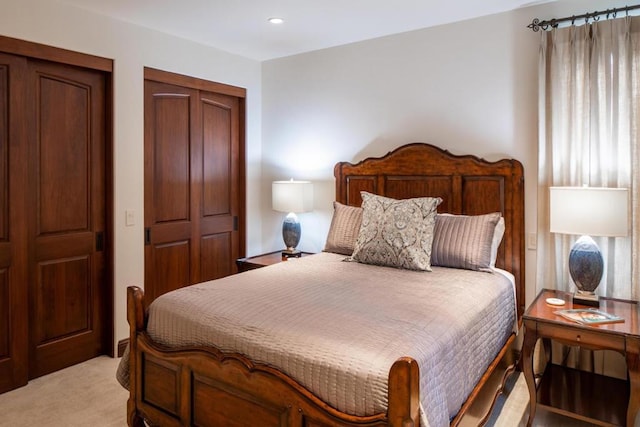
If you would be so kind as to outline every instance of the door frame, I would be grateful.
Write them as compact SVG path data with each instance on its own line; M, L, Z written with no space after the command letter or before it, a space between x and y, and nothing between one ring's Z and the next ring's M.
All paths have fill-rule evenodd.
M105 228L104 233L105 275L104 280L107 288L104 293L105 299L105 313L108 318L104 318L103 345L109 356L114 357L115 353L114 336L115 321L114 308L114 260L114 217L113 134L113 60L101 57L4 36L0 36L0 52L69 65L90 69L103 72L105 76L105 204Z

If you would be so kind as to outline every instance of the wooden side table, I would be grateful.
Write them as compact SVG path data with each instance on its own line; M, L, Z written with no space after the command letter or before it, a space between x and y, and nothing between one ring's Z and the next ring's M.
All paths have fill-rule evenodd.
M238 272L242 272L254 269L263 267L285 261L287 261L287 258L282 256L282 251L276 251L272 252L255 256L243 258L236 260L236 264L238 268ZM305 256L312 255L312 253L305 252L301 252L301 256Z
M572 305L572 294L558 291L544 289L524 314L523 370L530 396L530 407L527 427L531 425L538 407L567 416L605 426L634 426L636 415L640 406L640 331L637 302L605 298L600 298L600 310L623 317L625 322L599 325L583 325L569 321L553 312L560 309L589 308L581 305ZM567 345L578 346L594 350L604 349L617 351L626 357L628 379L624 380L553 364L551 360L551 339ZM542 339L547 362L544 372L540 378L533 377L533 352L538 339ZM546 298L559 298L566 301L565 306L552 306L546 303Z

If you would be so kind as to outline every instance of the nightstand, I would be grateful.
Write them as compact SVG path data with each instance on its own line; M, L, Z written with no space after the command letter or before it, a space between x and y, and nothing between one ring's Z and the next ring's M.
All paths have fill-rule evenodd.
M640 329L637 302L600 297L600 310L623 317L625 322L597 325L580 325L553 313L558 309L589 308L581 305L573 305L571 293L544 289L524 314L524 341L522 351L523 370L530 396L530 408L527 426L531 426L537 407L603 426L634 426L636 415L640 406ZM595 350L613 350L625 355L629 379L624 380L562 366L551 363L551 340L565 344ZM533 366L533 353L537 340L541 338L547 363L543 373L540 377L534 377ZM560 298L567 302L562 306L553 306L546 303L546 298Z
M242 272L263 267L285 261L287 261L287 258L282 256L282 250L255 256L243 258L236 260L236 264L238 268L238 272ZM312 255L312 253L305 252L301 252L301 256L305 256Z

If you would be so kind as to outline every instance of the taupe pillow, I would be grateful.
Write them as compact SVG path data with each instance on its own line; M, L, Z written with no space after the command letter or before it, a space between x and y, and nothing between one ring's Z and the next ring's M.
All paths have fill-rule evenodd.
M436 212L437 207L443 199L429 197L398 200L372 194L365 192L361 192L362 198L363 217L362 222L352 257L353 260L363 263L415 270L431 271L431 251Z
M491 271L492 249L496 226L501 217L500 212L483 215L473 216L442 214L438 214L435 221L434 236L431 261L432 265L483 271Z
M331 252L346 255L352 255L358 235L362 221L363 209L360 207L348 206L335 201L334 204L334 211L324 250L326 252Z

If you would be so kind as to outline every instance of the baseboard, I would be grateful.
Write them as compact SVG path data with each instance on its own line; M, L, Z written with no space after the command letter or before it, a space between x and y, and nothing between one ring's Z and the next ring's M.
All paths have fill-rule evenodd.
M117 357L122 357L127 346L129 342L129 338L125 338L127 339L120 340L117 345Z

